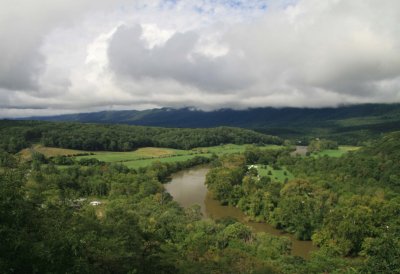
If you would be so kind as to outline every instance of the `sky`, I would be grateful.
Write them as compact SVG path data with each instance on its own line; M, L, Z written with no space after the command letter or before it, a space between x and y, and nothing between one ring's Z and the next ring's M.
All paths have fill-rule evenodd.
M144 109L164 107L192 107L205 110L225 108L241 109L266 106L321 107L361 103L400 102L400 1L396 0L195 0L75 0L0 0L0 117L16 117L127 109Z

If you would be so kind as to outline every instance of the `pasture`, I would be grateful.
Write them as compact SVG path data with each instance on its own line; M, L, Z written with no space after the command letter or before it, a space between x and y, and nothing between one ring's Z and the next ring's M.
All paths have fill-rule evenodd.
M133 151L122 152L100 151L85 151L66 149L47 147L36 145L31 148L22 150L19 154L24 158L22 159L29 161L33 152L38 152L43 154L47 158L58 156L73 156L76 160L89 159L94 158L100 161L111 163L121 163L130 168L134 168L135 169L148 166L157 161L165 163L166 162L176 162L188 160L197 156L210 157L214 154L219 155L238 153L244 152L249 145L243 145L227 144L218 146L196 148L189 150L183 150L167 148L149 147L140 148ZM277 149L282 148L282 146L274 145L266 145L264 146L259 146L260 149Z
M158 158L171 157L191 154L193 152L185 150L178 150L174 149L164 148L144 147L146 148L140 148L134 151L124 152L111 152L107 151L97 152L93 152L93 155L88 155L76 157L78 160L82 159L86 159L95 158L101 161L112 163L115 162L125 162L141 160Z
M187 154L189 155L170 156L172 157L155 158L145 159L123 162L123 164L129 168L135 169L148 166L155 162L169 163L176 162L181 162L192 159L193 158L197 156L209 157L212 155L210 154Z
M124 152L96 151L85 151L59 148L47 147L41 145L37 145L23 150L18 153L23 160L27 161L31 160L31 156L33 152L38 152L43 154L47 158L59 156L73 156L77 160L94 158L100 161L111 163L122 163L128 167L135 169L151 165L154 161L167 162L174 162L185 161L198 156L209 157L213 154L220 155L227 154L240 153L244 152L249 145L226 144L218 146L193 148L192 150L183 150L168 148L146 147L132 151ZM259 174L263 176L269 176L273 180L283 182L286 178L291 179L292 175L285 169L279 170L275 170L268 166L264 167L259 164ZM311 157L321 157L325 156L332 157L340 157L348 152L357 150L360 147L350 146L340 146L338 150L324 150L320 152L311 154ZM260 149L279 149L283 146L273 145L267 145L263 146L259 146ZM269 171L273 175L268 175Z
M66 149L61 148L47 147L40 145L35 145L30 148L27 148L20 151L17 155L21 157L22 160L26 161L30 161L32 158L32 154L33 152L37 152L42 154L47 158L49 158L59 156L72 156L85 154L89 154L89 152L84 151L80 150Z
M226 154L239 153L244 152L249 145L226 144L226 145L215 146L209 147L194 148L193 151L199 152L202 153L214 153L218 155ZM278 149L282 148L282 146L276 145L266 145L262 146L258 146L258 148L263 149Z
M319 152L310 154L313 157L321 157L325 156L332 157L340 157L347 153L351 151L355 151L359 149L361 147L353 146L338 146L340 147L336 150L323 150Z
M286 179L290 180L294 178L294 175L290 172L284 167L283 167L279 169L273 169L273 167L269 165L256 164L255 166L260 176L264 176L268 177L273 181L277 182L284 183Z
M128 152L93 152L93 155L89 155L76 157L77 160L84 159L95 158L101 161L112 163L122 163L128 167L135 169L148 166L157 161L165 163L168 162L179 162L188 160L197 156L210 157L213 153L218 155L229 154L244 152L249 145L243 145L228 144L219 146L195 148L191 150L182 150L166 148L158 148L152 147L140 148L134 151ZM277 149L282 148L281 146L273 145L260 146L261 149Z

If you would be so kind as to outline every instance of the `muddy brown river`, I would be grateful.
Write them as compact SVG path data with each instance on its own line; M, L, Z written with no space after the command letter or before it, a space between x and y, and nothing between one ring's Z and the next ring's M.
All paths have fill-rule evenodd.
M263 232L277 236L284 236L290 238L292 242L292 255L300 256L306 259L308 258L311 251L316 250L311 241L300 241L294 238L294 236L277 229L266 223L261 223L249 222L244 214L240 209L230 206L221 206L218 201L214 200L209 193L205 184L205 177L210 168L204 167L197 167L182 171L174 174L171 181L164 185L166 189L174 198L178 203L184 207L188 207L194 204L200 205L203 214L205 218L219 219L225 217L233 217L245 224L253 228L257 232Z

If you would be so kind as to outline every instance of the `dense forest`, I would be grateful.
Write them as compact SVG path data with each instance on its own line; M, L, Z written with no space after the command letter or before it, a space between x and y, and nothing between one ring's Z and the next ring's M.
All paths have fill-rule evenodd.
M202 128L224 126L231 126L251 129L268 134L275 135L294 140L298 139L306 142L311 138L319 137L333 139L342 143L357 145L373 137L378 137L381 133L399 130L400 118L400 104L360 104L343 106L322 108L295 108L291 107L275 108L271 107L247 109L243 110L223 109L212 111L204 111L191 108L174 109L170 108L155 109L140 111L133 110L117 111L106 111L91 113L84 113L45 117L34 117L28 118L51 121L73 121L91 123L117 123L135 125L173 127Z
M83 124L77 123L54 123L35 121L8 121L4 120L0 122L0 149L14 153L35 143L40 143L46 146L96 151L127 151L147 146L177 148L178 149L190 149L196 147L204 147L230 143L239 144L281 144L282 140L280 138L244 129L225 127L202 129L181 129L118 125Z
M198 220L198 215L194 210L191 215L186 213L165 193L157 178L160 169L156 166L148 170L136 173L128 170L122 166L94 166L87 168L76 166L66 170L59 170L51 166L31 170L28 166L10 167L2 171L0 178L2 187L0 203L1 224L0 273L141 273L173 273L176 262L167 257L176 255L172 251L177 249L176 242L184 243L188 223ZM107 198L107 208L98 213L81 197L89 197L93 195L102 198ZM204 159L197 159L184 166L202 163ZM171 252L163 251L171 248Z
M172 129L92 124L3 121L0 125L1 136L0 167L0 273L305 273L400 273L400 132L394 132L372 141L358 151L349 152L340 158L294 155L291 146L283 146L279 149L262 149L263 143L282 143L281 139L245 130L230 128L200 129ZM55 159L48 159L36 152L29 161L22 161L14 152L38 142L45 145L92 150L124 150L123 144L130 141L133 147L157 145L186 148L228 142L258 144L249 146L244 152L210 157L195 157L185 161L169 163L156 162L146 167L130 169L122 164L110 164L96 160L74 161L62 166ZM304 240L312 239L319 248L308 260L291 255L291 241L287 238L256 232L233 218L217 220L203 219L198 205L183 209L166 191L163 185L172 173L204 163L211 167L206 183L213 196L222 203L238 207L251 219L258 222L267 222ZM266 166L293 174L294 178L280 181L269 175L261 175L255 166ZM338 147L336 142L322 139L309 143L312 151ZM98 201L99 205L91 206L90 201Z
M16 159L1 168L0 177L1 188L0 195L0 273L7 273L269 273L318 273L327 269L347 269L351 264L343 264L344 260L339 258L327 258L329 265L323 264L320 258L326 258L322 254L308 261L290 255L290 240L252 232L248 227L232 219L226 219L218 221L203 220L198 207L194 206L185 210L172 200L171 196L165 192L161 181L172 172L209 161L205 158L196 158L187 162L178 164L155 164L149 168L136 171L130 170L123 166L103 164L86 167L77 165L66 169L59 169L52 165L19 164ZM103 203L95 208L89 204L91 197L96 197Z
M362 257L365 269L359 272L374 273L398 273L400 269L400 168L400 132L394 132L383 137L357 152L351 152L341 158L321 157L292 157L287 150L275 151L263 151L255 147L240 155L229 156L225 159L221 158L219 164L207 175L207 183L215 198L223 203L240 207L252 220L265 221L296 235L300 239L312 239L314 243L321 247L320 252L327 252L331 256ZM294 174L296 178L282 184L268 177L259 177L256 169L249 169L248 165L257 163L263 165L272 165L275 169L286 168Z

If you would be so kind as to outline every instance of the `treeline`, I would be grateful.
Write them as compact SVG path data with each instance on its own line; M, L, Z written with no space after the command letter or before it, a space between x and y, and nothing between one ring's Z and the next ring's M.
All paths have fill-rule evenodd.
M176 203L159 182L175 170L200 163L205 159L199 159L183 163L180 168L175 164L165 164L157 163L150 167L136 171L130 170L121 165L102 164L84 167L80 166L73 166L66 169L59 169L52 165L17 164L0 169L0 273L208 273L319 273L336 269L343 270L349 269L349 265L339 258L323 261L324 255L317 255L308 262L290 255L290 243L288 239L253 233L247 226L230 219L218 221L202 220L199 208L195 206L185 210ZM94 198L102 203L96 207L89 204Z
M294 234L300 239L310 239L321 248L320 252L331 258L346 256L355 257L360 264L356 273L400 273L400 221L400 131L387 135L359 151L351 152L340 158L321 157L317 159L312 157L294 157L283 151L272 158L270 152L258 151L254 149L241 155L231 156L221 159L219 164L207 175L207 183L214 196L223 203L239 207L254 221L265 221ZM259 177L256 169L247 167L249 163L268 163L269 165L284 166L297 177L285 183L276 182L267 177Z
M307 150L309 153L318 152L329 149L338 149L338 143L335 141L323 139L314 139L310 141L308 145Z
M259 176L256 168L249 168L249 164L257 163L264 165L268 164L279 169L278 160L283 157L290 157L288 151L284 150L279 151L273 150L270 151L253 148L241 155L234 155L221 158L218 165L210 171L207 177L206 183L209 189L218 200L223 204L228 204L240 208L251 219L255 221L264 221L274 225L279 228L295 234L298 239L306 240L310 240L313 233L321 224L324 216L336 199L335 195L324 189L314 185L306 180L292 180L284 184L280 182L273 180L268 176Z
M365 257L370 268L375 270L370 273L395 273L400 271L400 265L397 260L400 254L400 220L399 216L400 202L400 139L400 132L395 132L386 135L378 141L372 143L367 147L359 151L350 153L340 158L333 158L323 157L318 160L307 158L281 159L281 163L286 165L294 173L299 177L309 180L315 186L326 190L336 196L337 200L325 215L319 228L315 230L313 237L314 242L325 248L329 248L345 255L360 255Z
M332 188L336 191L344 190L353 193L367 193L373 188L381 188L385 191L400 193L400 169L398 168L400 163L400 132L395 132L385 135L380 139L369 144L369 146L363 148L358 151L350 152L339 158L321 157L317 159L311 157L301 158L280 158L280 164L285 165L299 177L306 178L313 178L316 180L325 181Z
M105 111L93 113L74 114L48 117L35 117L39 119L54 121L75 121L97 123L115 123L151 126L196 128L201 127L231 126L251 129L268 134L298 141L302 140L304 144L315 137L333 139L341 144L354 145L360 145L372 138L379 137L380 133L400 130L400 104L358 104L331 108L275 108L271 107L265 108L254 108L242 110L223 109L214 111L208 111L194 110L190 108L176 109L167 108L139 111Z
M212 146L229 143L238 144L281 144L282 140L277 137L267 135L244 129L225 127L198 129L181 129L117 125L84 124L74 123L55 123L32 121L0 121L0 149L14 153L34 143L40 142L44 146L96 151L102 150L107 151L127 151L146 146L165 147L180 149L190 149L196 147Z

